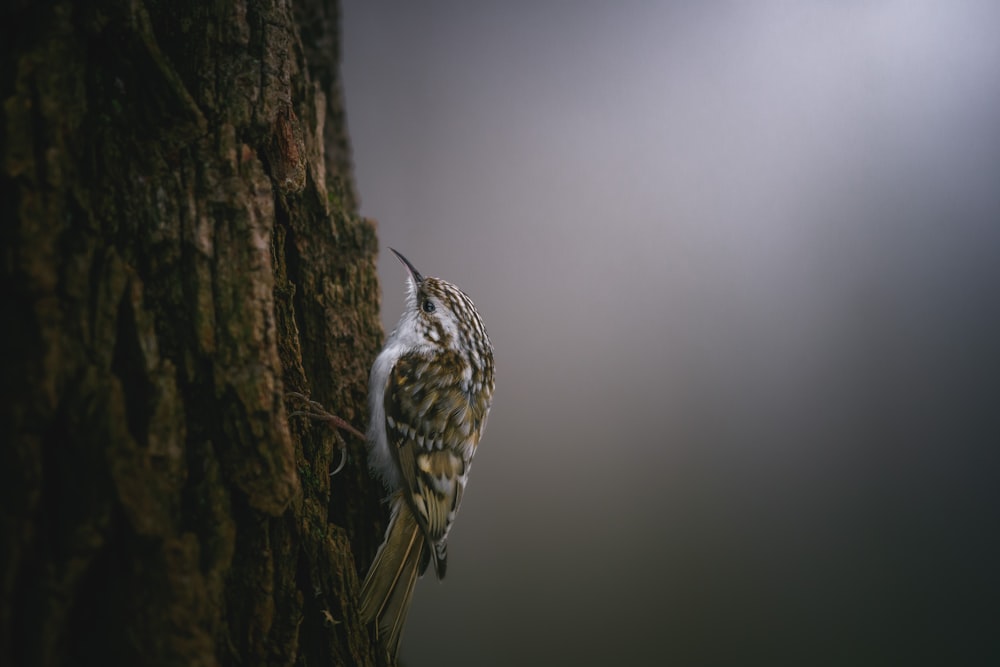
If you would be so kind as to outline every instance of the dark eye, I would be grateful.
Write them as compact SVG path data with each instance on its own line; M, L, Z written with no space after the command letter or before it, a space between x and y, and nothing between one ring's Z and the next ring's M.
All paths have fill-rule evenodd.
M424 312L429 313L434 312L435 306L433 302L429 299L425 299L422 304L422 308Z

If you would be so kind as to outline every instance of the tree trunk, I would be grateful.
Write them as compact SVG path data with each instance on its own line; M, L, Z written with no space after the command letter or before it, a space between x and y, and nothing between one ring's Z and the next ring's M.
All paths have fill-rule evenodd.
M340 436L324 424L293 416L286 392L302 391L363 430L367 373L380 342L375 226L358 217L340 91L336 5L324 0L197 1L119 0L47 3L17 0L2 11L2 165L0 171L4 297L2 447L0 486L2 520L0 665L120 664L199 665L377 664L385 661L357 616L358 568L370 562L386 519L379 485L368 475L363 441L346 434L347 466L333 478Z

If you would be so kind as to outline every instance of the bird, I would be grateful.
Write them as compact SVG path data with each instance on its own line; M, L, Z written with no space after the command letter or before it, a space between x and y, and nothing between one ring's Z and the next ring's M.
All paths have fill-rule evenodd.
M407 294L404 311L371 368L369 383L370 420L367 435L370 468L380 477L388 492L391 513L386 533L361 587L360 606L362 622L375 624L376 635L386 650L391 662L395 662L416 579L431 565L439 581L445 577L447 561L447 540L465 492L471 464L487 422L494 391L494 349L474 302L456 286L437 277L424 277L401 253L389 248L407 270Z

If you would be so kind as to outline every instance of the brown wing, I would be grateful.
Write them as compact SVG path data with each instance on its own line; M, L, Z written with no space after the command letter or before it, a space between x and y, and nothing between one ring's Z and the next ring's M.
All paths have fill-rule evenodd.
M429 543L438 576L443 578L446 561L446 539L461 500L471 462L485 417L484 410L461 388L462 372L454 367L455 360L442 355L432 358L411 354L399 358L391 373L384 400L388 443L399 464L406 499Z

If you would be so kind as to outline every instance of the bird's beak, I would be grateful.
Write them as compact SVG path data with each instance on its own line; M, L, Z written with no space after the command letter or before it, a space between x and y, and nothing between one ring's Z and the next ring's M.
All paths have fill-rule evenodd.
M402 254L391 248L389 248L390 250L407 269L410 275L416 284L419 285L423 282L424 278L417 270Z

